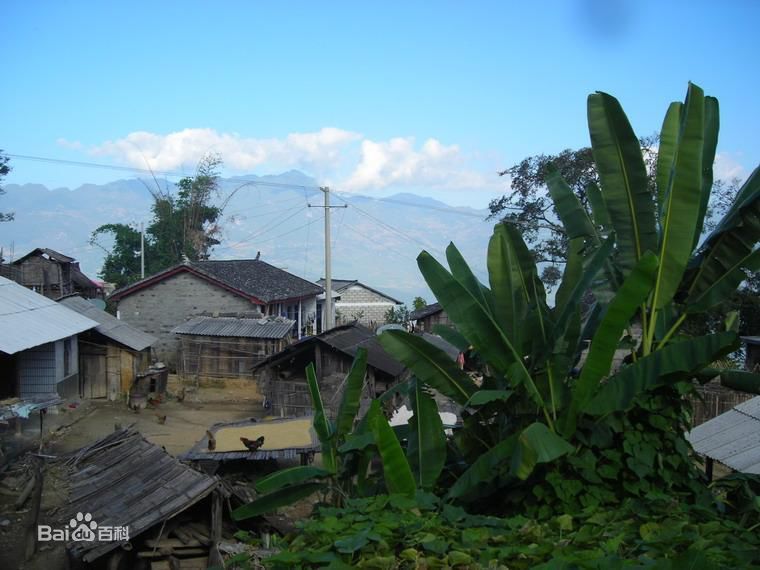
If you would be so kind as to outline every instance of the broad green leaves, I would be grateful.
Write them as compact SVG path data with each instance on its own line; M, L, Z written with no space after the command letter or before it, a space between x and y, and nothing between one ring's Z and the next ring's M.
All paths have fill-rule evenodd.
M409 422L409 435L406 454L415 477L417 487L426 490L431 490L435 484L443 468L446 458L446 438L444 434L442 423L435 400L425 389L422 383L417 381L410 398L413 415Z
M390 494L402 494L413 498L416 488L415 480L410 467L396 435L381 411L379 402L374 400L367 414L368 425L374 436L377 448L382 461L385 485Z

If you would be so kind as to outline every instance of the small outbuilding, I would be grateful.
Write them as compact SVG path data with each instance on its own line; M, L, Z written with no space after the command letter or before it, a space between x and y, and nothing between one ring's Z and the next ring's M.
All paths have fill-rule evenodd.
M79 296L70 296L58 301L61 305L99 323L96 327L80 335L78 340L80 371L79 394L81 398L108 398L113 401L128 393L138 375L144 372L151 365L151 347L158 339L118 319Z
M447 314L439 303L434 303L425 306L410 313L409 318L413 325L414 332L426 332L431 333L436 325L452 326L452 324Z
M265 406L272 414L282 416L299 416L312 414L312 407L306 380L305 370L308 364L313 363L322 394L324 404L329 414L334 415L337 410L343 390L343 382L350 369L357 351L361 346L368 352L367 375L364 394L366 398L373 398L383 393L407 376L407 369L383 349L374 333L357 322L336 327L318 335L302 339L256 365L252 371L260 391L265 395Z

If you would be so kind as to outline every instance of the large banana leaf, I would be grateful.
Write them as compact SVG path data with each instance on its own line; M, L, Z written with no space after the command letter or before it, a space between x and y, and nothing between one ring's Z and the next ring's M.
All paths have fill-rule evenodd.
M717 359L731 352L738 344L738 336L733 332L723 332L671 343L663 348L638 359L635 363L623 368L602 386L583 411L592 415L600 415L628 409L637 396L668 381L667 376L679 373L695 373Z
M521 278L520 268L516 253L507 238L505 229L501 223L495 227L488 246L487 262L490 284L494 300L497 321L513 344L518 347L522 346L522 329L527 309L528 298L525 284Z
M311 398L314 412L313 426L316 433L320 440L322 447L322 462L325 468L332 472L337 471L337 462L335 448L332 439L334 434L333 427L326 414L318 384L315 369L313 363L309 363L306 370L307 383Z
M545 180L555 207L569 239L580 238L596 238L596 230L588 214L577 197L554 165L550 164L546 167Z
M697 246L703 228L704 220L707 210L713 183L713 164L717 148L719 127L719 106L718 101L715 97L706 96L704 102L705 106L704 125L704 140L702 162L702 188L699 212L693 240L692 249Z
M560 285L555 295L555 307L566 307L570 301L570 296L583 275L583 257L582 253L585 247L583 238L580 237L569 240L565 267Z
M660 219L662 216L662 208L665 202L665 195L669 186L673 171L678 142L678 137L680 128L683 103L679 102L672 102L666 113L660 133L660 137L656 168L656 179L658 195L657 203L659 208Z
M760 374L746 371L736 370L720 370L719 374L721 385L731 389L748 393L760 394Z
M455 347L461 352L464 352L468 350L470 345L469 341L460 333L451 327L446 325L434 325L432 330L434 334L438 335Z
M333 474L329 471L313 466L296 466L294 467L279 470L261 479L256 483L255 488L258 493L266 494L280 489L285 487L303 483L310 480L328 477Z
M407 449L407 457L415 479L417 487L426 490L431 490L435 484L443 468L446 458L446 440L442 423L435 400L425 389L423 384L418 379L410 399L413 415L409 422L409 433Z
M335 432L335 436L338 441L350 432L357 414L359 410L361 394L365 379L367 358L367 349L359 346L350 370L345 380L345 384L341 402L336 419Z
M497 323L493 314L481 305L476 295L463 286L437 261L424 250L417 258L419 267L426 282L451 319L464 336L469 339L474 347L489 363L497 371L503 374L513 372L515 382L525 384L529 392L539 406L545 410L545 404L532 379L523 361L523 354L517 350ZM518 365L511 369L512 364Z
M409 368L418 379L461 405L465 404L478 389L470 377L458 367L445 352L418 336L412 335L403 331L391 330L382 333L378 338L383 348Z
M671 301L680 283L692 252L693 239L696 229L702 197L702 162L704 142L704 121L705 107L703 90L690 83L681 117L681 123L672 175L665 193L662 208L659 265L652 303L655 310L659 310Z
M592 218L595 225L601 227L605 234L611 230L611 223L605 199L598 187L595 183L590 183L586 189L586 193L591 209Z
M760 250L755 250L744 258L737 261L735 267L726 267L722 275L716 276L715 280L704 290L688 298L687 312L692 313L703 312L727 300L747 277L746 271L757 271L760 267Z
M386 419L382 414L379 401L374 399L367 414L369 426L375 438L375 442L382 461L385 485L390 494L402 494L413 498L416 489L415 480L408 462L399 442L393 430Z
M593 155L599 174L602 191L617 239L620 265L624 273L632 269L638 260L647 250L656 252L657 240L653 200L648 189L647 174L639 142L619 102L613 97L605 93L598 92L588 97L588 121Z
M499 477L506 471L505 467L510 465L517 442L517 433L501 441L491 448L479 455L471 464L457 479L447 494L447 499L458 499L466 496L476 491L479 487L486 486Z
M535 422L523 430L518 439L520 452L514 455L511 467L511 473L522 480L528 479L537 464L550 462L573 451L573 446L561 437L550 431L545 424Z
M744 262L752 253L760 238L760 168L756 168L741 188L736 200L729 211L703 244L701 252L692 263L693 273L688 280L688 290L685 301L687 305L692 304L703 298L710 289L728 273L740 268Z
M452 276L477 300L487 310L492 309L492 304L489 298L490 295L473 273L466 261L454 244L450 243L446 249L446 256Z
M232 511L232 518L237 521L251 518L271 512L281 507L290 505L297 501L305 498L325 488L322 483L303 483L296 485L286 487L257 499Z
M593 338L589 352L580 376L574 388L575 403L582 409L593 394L601 379L609 374L612 361L623 331L650 292L654 281L657 265L657 257L649 251L641 259L628 276L610 304Z

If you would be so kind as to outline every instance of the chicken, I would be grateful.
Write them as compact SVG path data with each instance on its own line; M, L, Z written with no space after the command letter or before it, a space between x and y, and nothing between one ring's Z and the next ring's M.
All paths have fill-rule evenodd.
M131 404L130 403L129 408L132 412L137 414L138 413L140 412L140 409L138 405L136 404Z
M185 398L185 389L183 386L178 393L176 397L177 402L183 402Z
M156 416L157 422L162 425L165 424L167 417L167 415L163 415L155 414Z
M256 451L263 446L265 440L264 436L261 436L255 440L251 440L242 436L240 439L244 446L250 451Z
M214 436L211 432L207 430L206 434L208 438L208 450L211 451L215 450L216 446L216 440Z

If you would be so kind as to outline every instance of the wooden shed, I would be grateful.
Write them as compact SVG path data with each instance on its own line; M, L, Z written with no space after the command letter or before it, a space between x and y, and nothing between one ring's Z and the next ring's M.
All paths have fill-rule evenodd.
M151 363L151 346L157 341L156 337L143 332L102 310L89 301L78 296L70 296L59 301L60 304L99 323L97 327L79 336L79 363L80 371L79 396L83 398L105 398L115 400L128 393L138 374L146 370Z

